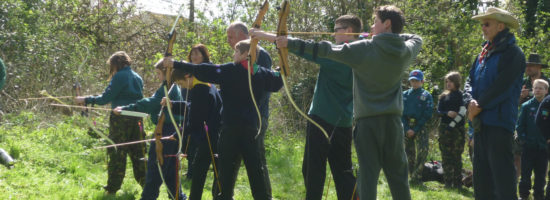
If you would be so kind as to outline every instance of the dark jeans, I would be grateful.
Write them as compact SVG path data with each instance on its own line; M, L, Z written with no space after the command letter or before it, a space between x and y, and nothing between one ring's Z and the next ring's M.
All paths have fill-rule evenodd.
M550 181L548 181L546 189L546 199L549 200L550 200ZM550 161L550 144L548 144L547 147L547 160ZM548 173L548 177L550 178L550 170Z
M218 132L209 132L210 141L203 137L197 136L195 135L191 136L191 143L194 143L197 148L195 152L194 160L191 162L193 163L190 167L194 173L191 179L192 180L190 193L189 200L201 199L208 171L212 162L212 158L213 154L217 154L217 150ZM218 187L216 176L217 172L213 172L214 174L213 189ZM214 158L214 163L216 168L213 167L214 170L220 170L218 165L219 161L217 158ZM219 190L212 189L213 196L216 196L214 192Z
M544 189L546 173L548 160L547 159L547 154L546 149L531 148L527 147L523 147L521 158L521 177L519 185L519 192L521 197L525 197L529 196L531 187L531 176L534 171L535 179L534 177L533 193L535 197L544 197Z
M356 120L356 125L353 132L353 136L359 164L358 182L357 189L360 200L375 200L377 195L377 189L380 170L384 171L393 199L400 200L407 200L411 199L408 178L407 160L404 148L404 135L403 128L400 116L396 115L382 115L380 116L366 117Z
M306 187L306 199L310 200L314 199L321 200L322 198L326 174L326 164L328 158L336 189L338 199L352 199L353 191L356 181L352 171L351 150L352 132L351 127L336 127L328 123L313 114L311 118L325 129L329 135L331 144L329 144L327 139L318 127L308 122L307 127L306 145L304 155L302 171Z
M267 175L267 168L262 160L265 156L265 151L262 151L263 143L263 137L259 136L256 140L257 129L253 128L240 126L239 127L223 126L218 143L219 153L219 167L218 167L221 186L221 193L215 199L229 200L233 198L235 184L238 173L238 169L240 165L241 159L244 161L253 197L257 200L272 199L269 177ZM215 195L219 193L216 190ZM217 186L213 189L217 190Z
M187 158L187 164L188 164L186 176L189 180L190 179L192 178L193 170L193 165L194 157L196 154L197 148L198 148L196 143L192 141L191 142L190 132L186 131L184 133L184 139L182 145L182 151L187 155L186 160Z
M169 192L169 198L176 197L176 188L180 187L179 192L179 199L184 199L186 198L182 191L181 186L177 186L176 185L178 176L177 171L177 166L179 159L175 157L175 156L178 151L179 141L163 140L162 142L163 146L164 164L159 168L162 172L162 178L159 169L156 152L156 145L154 141L150 143L150 148L149 148L145 186L142 192L141 199L146 200L153 199L157 199L159 195L159 189L163 182L163 177ZM175 132L173 125L171 124L165 124L163 128L163 136L168 136Z
M513 133L501 127L492 126L481 124L479 129L474 134L474 151L473 176L474 194L476 199L489 200L495 199L502 200L513 200L517 199L516 180L516 170L514 166L514 157L512 151Z

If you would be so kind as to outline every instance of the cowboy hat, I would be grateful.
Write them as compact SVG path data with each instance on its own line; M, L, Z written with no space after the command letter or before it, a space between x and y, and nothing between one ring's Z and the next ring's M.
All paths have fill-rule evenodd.
M528 60L526 63L526 64L530 64L541 65L543 69L544 68L548 68L548 65L542 63L540 56L537 54L533 53L529 55Z
M512 14L505 10L493 7L489 7L485 13L477 15L472 17L472 19L480 20L487 19L493 19L506 24L509 28L516 29L519 27L519 23L517 19Z

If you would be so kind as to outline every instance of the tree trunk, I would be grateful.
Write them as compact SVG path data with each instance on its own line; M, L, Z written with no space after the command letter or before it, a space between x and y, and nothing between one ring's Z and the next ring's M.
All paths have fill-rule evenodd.
M194 2L195 2L194 0L190 0L189 7L189 22L193 23L194 21L194 13L195 7Z

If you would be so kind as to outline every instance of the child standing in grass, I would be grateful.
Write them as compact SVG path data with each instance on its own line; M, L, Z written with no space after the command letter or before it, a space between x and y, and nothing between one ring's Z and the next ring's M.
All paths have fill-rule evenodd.
M141 197L143 199L156 199L159 194L159 189L164 180L169 192L169 196L175 196L177 188L180 187L180 197L184 197L180 186L176 186L176 180L174 174L178 172L176 166L177 158L168 156L164 158L164 164L161 166L162 178L157 165L156 143L151 141L149 148L147 167L147 171L145 181L145 185ZM120 114L121 110L128 110L148 113L153 123L158 126L163 126L163 136L168 136L177 135L171 120L165 120L163 124L157 124L161 107L161 101L165 96L164 86L167 84L165 76L166 74L166 69L161 60L155 64L156 73L158 78L162 83L153 96L140 100L135 103L124 106L117 107L112 111L116 114ZM168 155L175 155L178 151L179 142L176 140L163 140L163 154ZM179 100L183 100L182 95L178 86L174 86L174 87L169 94L170 99ZM183 118L183 115L175 114L174 115L176 122L180 122ZM168 115L166 107L163 114Z
M541 133L545 138L547 141L548 149L550 149L550 137L550 95L549 95L544 98L540 104L536 114L535 121L535 122ZM550 187L546 186L546 197L550 197ZM550 153L549 152L548 157L550 157Z
M107 62L110 68L110 83L102 94L98 96L75 97L76 104L95 104L102 105L110 103L112 108L124 105L132 104L143 98L142 90L143 88L143 82L140 76L131 69L132 59L123 51L118 51L111 55ZM114 194L120 189L125 175L126 167L126 156L130 156L133 166L134 177L139 184L143 187L145 182L145 175L146 169L145 162L141 160L144 156L145 152L145 144L138 144L129 146L121 147L116 150L112 148L108 149L109 160L108 167L108 177L107 184L104 188L107 194ZM118 143L140 140L144 139L144 133L139 126L141 118L125 116L119 116L111 112L109 122L109 137L113 142Z
M466 109L462 100L463 96L461 91L459 89L461 86L461 75L457 72L450 72L445 77L445 81L446 89L444 93L439 96L438 113L441 117L441 121L439 127L439 145L443 162L445 188L461 188L462 184L462 158L461 156L464 150L465 136L465 119Z
M180 86L189 90L189 95L187 101L171 101L172 111L176 114L183 114L187 107L189 115L186 124L185 132L190 138L189 143L197 148L191 166L189 166L194 173L191 179L191 188L189 200L201 199L207 174L213 159L214 161L213 166L216 166L217 158L213 158L217 151L217 144L221 122L222 100L216 87L212 84L200 81L188 73L186 73L181 70L175 69L172 74L173 80ZM218 187L217 179L215 178L213 187ZM166 106L166 98L164 98L161 103ZM216 171L214 171L214 178L218 175ZM217 168L213 167L216 170Z
M211 63L210 59L210 55L206 46L202 44L198 44L194 46L193 46L189 52L187 59L190 62L194 64L209 63ZM188 167L186 177L189 181L190 180L192 179L193 169L193 163L194 157L196 153L197 148L198 148L195 143L191 142L190 141L190 135L185 133L184 138L184 142L187 144L183 146L187 149L186 150L187 158L186 158L188 162ZM217 140L214 142L212 143L217 143ZM187 92L187 88L182 88L185 89Z
M282 86L282 80L278 72L274 72L256 65L252 66L248 66L247 58L250 47L250 40L244 40L239 42L235 45L233 58L235 62L218 65L210 64L199 64L199 65L174 61L170 58L165 58L165 66L169 66L173 65L175 69L179 69L192 74L200 81L215 83L220 85L223 102L223 108L222 117L223 123L218 144L219 144L219 174L221 186L221 192L214 192L218 195L216 199L232 199L237 175L236 169L240 163L239 161L242 156L248 175L251 189L255 199L272 199L271 191L268 188L269 180L261 161L261 157L264 152L260 150L260 142L256 137L259 128L259 124L255 108L252 102L252 98L255 98L257 102L266 97L267 92L277 92ZM255 97L251 97L249 90L248 77L247 73L251 73L253 92Z
M540 104L548 92L549 83L542 79L535 79L533 85L533 91L534 97L522 104L516 128L520 142L523 148L521 158L521 177L519 185L519 194L522 199L528 199L529 197L531 186L531 176L534 171L535 178L533 188L533 195L536 200L544 198L544 191L545 179L547 168L547 140L535 123L536 112L540 105Z
M404 104L403 114L401 118L404 127L405 143L405 150L407 154L409 171L412 183L421 184L421 173L429 151L429 132L425 131L424 128L425 123L432 117L433 101L431 94L422 88L424 81L424 76L422 71L418 70L411 71L408 79L412 89L403 92L403 106Z

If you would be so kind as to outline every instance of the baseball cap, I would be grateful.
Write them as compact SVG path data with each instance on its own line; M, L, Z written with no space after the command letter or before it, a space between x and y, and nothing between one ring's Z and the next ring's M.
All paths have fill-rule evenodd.
M409 79L408 79L409 81L413 79L420 81L423 81L424 77L424 75L422 71L420 70L414 70L412 71L411 71L409 75Z

